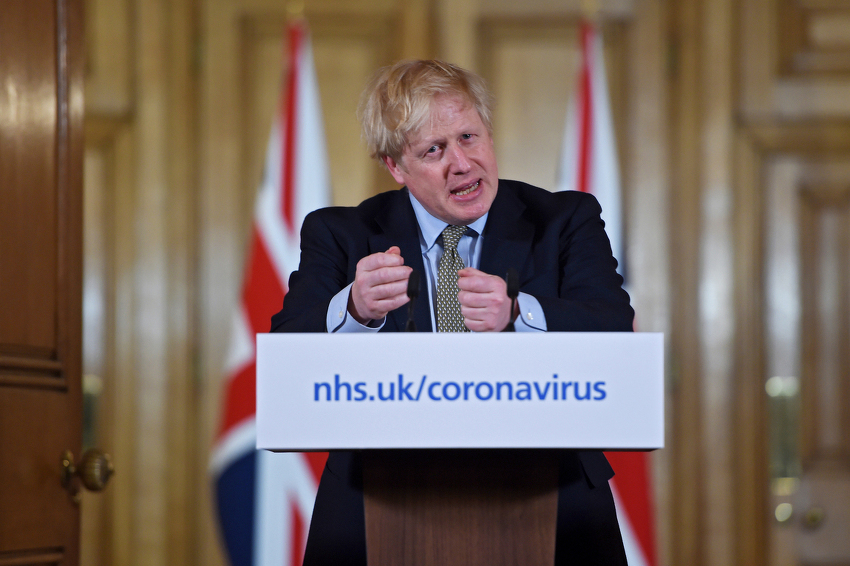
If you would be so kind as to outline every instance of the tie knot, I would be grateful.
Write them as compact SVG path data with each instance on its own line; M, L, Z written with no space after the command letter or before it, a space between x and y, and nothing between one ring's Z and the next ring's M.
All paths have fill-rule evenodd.
M449 225L442 232L444 250L456 249L459 241L462 236L467 230L467 226L459 226Z

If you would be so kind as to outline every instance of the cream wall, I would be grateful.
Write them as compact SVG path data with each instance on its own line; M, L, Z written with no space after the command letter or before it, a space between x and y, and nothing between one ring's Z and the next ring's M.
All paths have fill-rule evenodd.
M551 187L575 65L577 24L582 13L599 10L621 159L630 290L640 330L666 332L669 352L668 448L653 455L661 564L779 564L771 555L771 528L763 382L766 376L764 328L773 333L762 308L764 251L774 241L761 222L768 207L763 169L778 155L806 155L804 166L777 169L774 177L795 188L800 178L818 178L820 153L834 156L829 185L845 191L842 161L847 155L841 126L850 116L845 2L793 3L782 0L613 1L498 0L305 0L303 11L310 25L323 106L335 203L353 204L394 184L363 151L354 114L358 94L371 70L403 57L440 56L483 73L497 95L495 133L501 174ZM84 564L220 564L222 560L212 514L206 463L217 421L231 314L237 299L253 202L279 82L286 3L267 0L91 0L87 1L85 370L99 395L95 441L113 454L118 472L107 492L84 501Z

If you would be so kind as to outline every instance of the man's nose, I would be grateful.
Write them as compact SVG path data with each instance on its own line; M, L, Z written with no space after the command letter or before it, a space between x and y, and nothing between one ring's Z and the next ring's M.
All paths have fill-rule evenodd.
M471 168L470 161L463 148L457 145L454 145L449 147L450 172L454 174L464 174L470 171Z

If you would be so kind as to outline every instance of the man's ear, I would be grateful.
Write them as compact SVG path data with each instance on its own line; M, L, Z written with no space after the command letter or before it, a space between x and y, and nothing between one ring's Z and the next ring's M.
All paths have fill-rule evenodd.
M382 159L388 170L395 180L398 183L402 185L406 184L404 174L405 172L401 163L396 161L390 156L384 156L380 159Z

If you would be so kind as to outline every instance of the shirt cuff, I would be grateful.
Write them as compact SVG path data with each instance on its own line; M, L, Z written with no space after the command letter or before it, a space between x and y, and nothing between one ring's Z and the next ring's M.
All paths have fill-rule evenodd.
M517 301L519 309L519 315L515 322L515 331L520 332L543 332L547 331L547 326L543 310L538 300L533 296L520 292L517 297Z
M345 287L331 299L328 309L326 319L326 328L329 333L344 332L376 332L382 328L385 322L385 317L379 321L372 320L368 325L363 325L347 312L347 308L353 283Z

